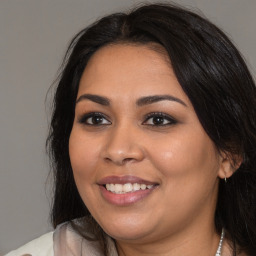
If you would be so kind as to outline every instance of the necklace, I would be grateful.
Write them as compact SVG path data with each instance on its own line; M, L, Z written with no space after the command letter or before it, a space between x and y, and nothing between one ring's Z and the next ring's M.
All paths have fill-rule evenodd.
M221 252L224 238L225 232L223 227L222 231L221 236L218 247L217 251L215 255L216 256L221 256Z

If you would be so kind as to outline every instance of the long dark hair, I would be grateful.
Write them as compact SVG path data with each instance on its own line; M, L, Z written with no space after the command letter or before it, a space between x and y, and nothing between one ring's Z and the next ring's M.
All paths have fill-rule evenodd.
M69 157L68 145L74 117L75 102L81 76L90 57L100 48L109 44L128 43L148 45L156 43L164 47L169 56L174 71L180 84L192 103L199 119L203 127L218 149L225 152L234 157L234 162L239 155L243 160L240 166L226 183L221 180L219 186L219 192L215 218L215 225L218 233L224 226L236 256L239 248L249 255L255 255L256 249L256 87L245 63L238 51L224 33L209 21L186 9L169 4L151 4L142 6L128 13L118 13L104 17L92 25L78 33L71 42L64 59L55 94L52 119L47 143L52 161L52 165L55 179L55 194L52 212L52 222L54 227L63 222L91 215L80 197L75 184ZM105 233L99 228L97 235L102 241Z

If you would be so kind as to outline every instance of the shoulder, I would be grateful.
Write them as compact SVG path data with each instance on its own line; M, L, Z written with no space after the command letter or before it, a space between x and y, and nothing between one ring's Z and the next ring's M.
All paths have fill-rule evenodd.
M74 221L70 222L63 223L58 226L54 232L53 238L54 244L54 255L58 256L67 255L87 255L102 256L105 254L101 251L101 247L98 241L96 241L93 239L88 240L84 238L81 234L74 229L75 223L79 224L77 220L72 220ZM93 234L89 232L86 231L89 231L85 228L83 234L84 232L86 237L87 235L92 238ZM86 227L87 223L83 222L84 226L83 227Z
M95 235L90 227L89 223L88 223L85 218L82 219L77 219L70 222L63 223L56 228L53 238L54 242L54 256L73 255L86 255L101 256L105 255L104 250L101 245L100 242L96 239ZM106 246L108 251L108 255L114 256L118 256L115 245L114 241L108 236L106 236L105 239ZM81 231L84 234L80 234Z
M43 256L53 256L53 232L48 232L50 233L45 234L38 238L13 251L12 251L4 256L28 256L32 255Z

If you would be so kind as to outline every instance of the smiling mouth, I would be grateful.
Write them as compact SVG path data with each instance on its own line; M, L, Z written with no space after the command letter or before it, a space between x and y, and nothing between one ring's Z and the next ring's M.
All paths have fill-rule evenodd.
M142 200L150 196L153 192L160 184L155 182L150 181L134 176L128 175L123 176L108 176L101 179L98 183L101 193L102 197L109 203L120 207L129 206Z
M122 194L136 192L136 191L152 189L155 185L150 185L135 183L116 184L115 184L111 183L112 184L106 184L103 186L107 189L106 190L115 194Z

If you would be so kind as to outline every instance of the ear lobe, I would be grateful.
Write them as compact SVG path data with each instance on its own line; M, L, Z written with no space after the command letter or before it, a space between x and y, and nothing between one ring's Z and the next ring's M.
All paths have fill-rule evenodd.
M234 173L240 166L242 162L242 157L239 155L233 156L230 154L229 154L222 152L220 157L221 159L220 166L219 170L218 175L221 179L230 178Z

